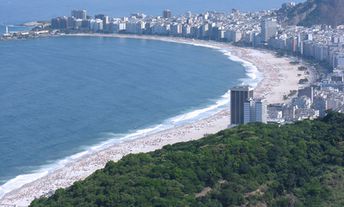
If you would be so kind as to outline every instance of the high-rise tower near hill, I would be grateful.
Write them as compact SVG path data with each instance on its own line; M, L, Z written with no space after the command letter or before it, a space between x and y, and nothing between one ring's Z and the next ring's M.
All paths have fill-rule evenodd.
M244 104L244 124L247 124L252 122L256 122L267 123L267 109L266 105L264 101L259 99L248 99L250 100L246 100Z
M164 10L163 13L163 18L167 19L165 18L171 18L172 16L172 12L169 10Z
M231 107L230 105L231 111L230 109L231 117L231 124L233 125L244 124L244 103L248 100L253 98L253 88L252 88L249 86L236 86L238 87L233 87L231 90Z
M262 41L266 43L267 41L268 43L269 39L275 36L278 30L278 24L276 20L277 19L268 18L267 19L263 19L261 23L261 27Z

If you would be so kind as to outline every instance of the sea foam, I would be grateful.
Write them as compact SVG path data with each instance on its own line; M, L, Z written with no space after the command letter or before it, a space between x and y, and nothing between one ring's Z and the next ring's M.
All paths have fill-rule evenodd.
M192 41L171 41L173 42L187 44L200 47L204 47L216 50L220 52L231 60L235 62L237 62L244 66L246 73L247 78L244 78L240 80L242 85L249 85L253 87L256 87L261 80L263 79L263 75L254 64L237 56L232 54L230 50L220 46L217 46L215 42L215 44L203 43Z

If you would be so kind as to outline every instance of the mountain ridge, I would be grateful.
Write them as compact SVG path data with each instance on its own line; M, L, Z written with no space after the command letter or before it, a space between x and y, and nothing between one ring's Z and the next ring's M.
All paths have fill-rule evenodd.
M334 27L344 24L344 0L307 0L306 2L298 4L294 6L284 6L280 9L277 12L279 19L286 24L291 25L296 25L309 27L315 25L330 25Z

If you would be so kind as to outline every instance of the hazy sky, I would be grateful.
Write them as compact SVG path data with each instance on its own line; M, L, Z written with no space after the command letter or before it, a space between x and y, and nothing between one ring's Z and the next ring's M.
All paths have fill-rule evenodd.
M103 12L112 16L122 16L134 12L143 12L147 14L159 15L163 9L167 8L172 10L174 13L181 14L188 10L196 12L209 10L228 11L233 8L244 10L258 10L274 8L278 8L283 3L291 0L0 0L0 23L16 23L40 19L49 19L52 17L62 15L68 15L71 9L87 9L91 14ZM301 2L304 0L294 0L294 2Z

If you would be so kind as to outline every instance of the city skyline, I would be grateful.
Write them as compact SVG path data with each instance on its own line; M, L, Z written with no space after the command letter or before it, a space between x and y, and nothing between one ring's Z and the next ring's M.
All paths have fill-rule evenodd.
M89 0L84 1L78 0L69 1L65 0L59 1L51 1L53 0L44 1L34 0L29 2L17 0L1 0L0 15L0 24L18 24L30 21L41 20L48 20L53 17L60 15L64 13L68 13L73 9L85 9L92 13L106 13L112 16L125 16L131 13L139 12L146 13L150 15L160 15L162 10L166 9L170 9L173 14L181 15L188 11L197 12L195 13L202 12L206 10L223 11L229 11L234 8L245 11L253 11L278 8L284 3L292 1L289 0L265 0L257 2L258 1L249 0L247 4L232 0L227 1L223 0L209 1L199 2L195 0L192 0L180 2L170 0L161 2L156 0L146 1L129 0L127 1L118 1L114 4L112 1L104 0L97 2ZM303 2L303 0L293 0L297 3Z

